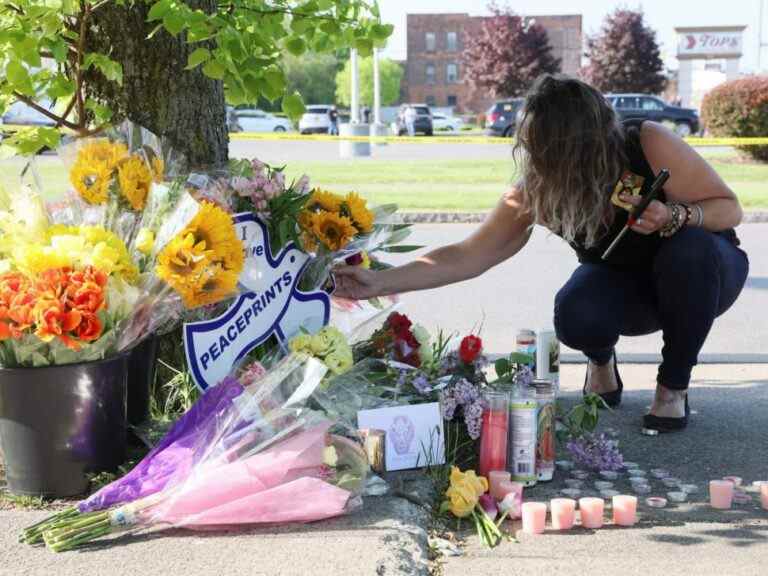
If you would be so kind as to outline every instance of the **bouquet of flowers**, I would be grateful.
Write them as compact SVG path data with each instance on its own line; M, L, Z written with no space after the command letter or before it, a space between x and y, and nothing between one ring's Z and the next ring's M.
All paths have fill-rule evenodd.
M507 514L502 516L498 522L494 522L494 518L497 513L495 502L487 493L489 487L486 477L478 476L471 470L464 472L454 466L451 470L449 486L445 493L446 500L441 504L441 512L451 512L455 517L460 519L469 517L473 519L478 535L485 546L491 548L500 542L502 534L499 528Z
M216 529L227 529L237 525L245 525L316 521L346 513L358 506L368 467L366 455L356 439L335 428L327 418L308 409L305 401L320 382L326 369L318 360L291 355L255 379L250 368L214 387L174 426L160 443L132 472L96 493L77 507L60 513L26 529L20 536L25 543L36 543L42 539L51 550L58 552L72 549L111 533L141 530L153 526Z
M342 374L348 371L353 365L353 356L352 349L343 333L333 326L326 326L315 334L301 333L290 340L289 348L292 352L309 354L323 362L333 374Z
M58 364L97 360L129 348L167 322L178 317L183 309L201 306L234 295L244 258L242 244L237 236L231 216L213 204L199 203L183 192L168 195L168 185L143 181L142 206L163 207L159 213L134 210L140 203L131 204L124 184L120 184L120 170L134 158L123 144L105 141L83 144L78 155L81 166L71 171L81 185L77 195L46 205L38 192L23 188L0 196L0 365L7 367ZM95 203L98 211L77 208L81 200ZM153 223L141 229L141 222Z

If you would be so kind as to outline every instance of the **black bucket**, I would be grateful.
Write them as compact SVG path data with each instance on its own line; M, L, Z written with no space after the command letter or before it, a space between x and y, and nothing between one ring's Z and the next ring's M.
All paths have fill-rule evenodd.
M126 397L129 354L122 354L109 359L95 362L46 367L0 369L0 431L8 488L14 494L42 496L60 498L83 494L88 488L87 472L115 471L125 459L126 441Z
M158 346L158 338L152 335L131 350L128 363L127 417L129 425L140 425L148 419L150 410L150 395L155 377Z

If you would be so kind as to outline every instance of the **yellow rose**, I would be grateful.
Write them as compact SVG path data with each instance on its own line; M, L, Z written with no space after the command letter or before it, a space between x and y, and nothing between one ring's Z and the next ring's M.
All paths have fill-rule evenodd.
M347 371L353 366L353 358L350 350L337 350L326 356L323 361L330 370L335 374L341 374Z
M470 470L465 473L465 477L464 481L470 485L477 495L478 497L488 491L488 482L486 478L482 476L477 476L474 470Z
M152 252L155 241L155 236L153 232L147 228L142 228L137 235L135 245L137 250L143 254L148 255Z
M289 349L293 352L299 352L306 351L309 347L311 337L307 334L302 333L296 336L290 340L289 345Z
M449 504L449 509L456 517L463 518L471 514L478 502L478 496L470 483L464 481L458 484L452 484L446 492Z
M311 353L317 356L324 356L333 345L333 341L325 334L320 332L310 337L309 344L309 349Z

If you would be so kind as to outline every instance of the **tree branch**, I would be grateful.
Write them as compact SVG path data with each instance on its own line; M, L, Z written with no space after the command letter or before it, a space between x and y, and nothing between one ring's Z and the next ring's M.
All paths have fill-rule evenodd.
M14 92L13 95L16 99L22 102L31 108L56 122L58 126L62 126L74 130L79 131L81 128L75 124L70 122L41 106L26 96L18 92Z
M282 8L260 9L254 8L231 2L218 4L218 8L230 10L238 9L265 16L281 14L302 18L311 18L321 20L327 20L348 23L354 22L356 20L339 16L335 16L331 14L325 15L304 13L295 11L289 8Z

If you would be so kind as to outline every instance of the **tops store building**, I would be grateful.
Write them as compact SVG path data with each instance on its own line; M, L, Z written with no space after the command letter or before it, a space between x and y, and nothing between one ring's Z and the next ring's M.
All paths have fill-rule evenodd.
M432 107L450 107L461 113L484 112L496 98L482 90L474 91L465 78L461 57L464 47L464 35L478 33L486 17L457 13L453 14L407 14L407 60L403 91L404 99L409 102L423 102ZM580 69L582 52L582 15L553 16L528 16L527 20L534 20L546 30L554 57L561 59L561 72L575 76Z

